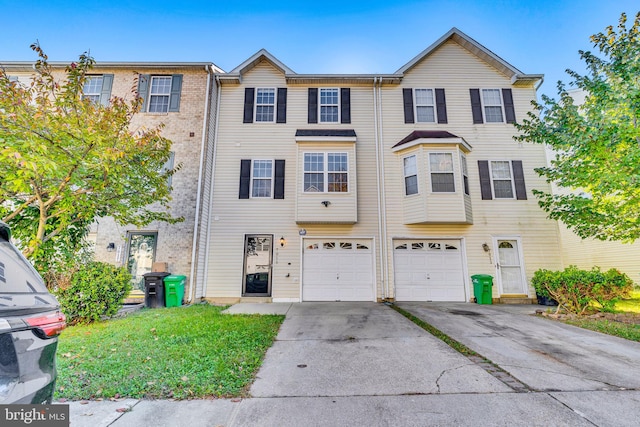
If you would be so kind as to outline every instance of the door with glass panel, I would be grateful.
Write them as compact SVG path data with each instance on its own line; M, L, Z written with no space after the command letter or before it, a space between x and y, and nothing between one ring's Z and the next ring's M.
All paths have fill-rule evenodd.
M157 236L157 232L130 232L128 242L127 270L132 274L132 291L140 291L144 292L145 288L143 274L152 272L152 265L155 259L156 246Z
M273 235L245 235L244 256L243 296L270 296L271 292L272 243L273 239Z
M496 268L501 294L527 294L527 289L521 254L520 242L516 239L494 239L494 245L497 255L496 264Z

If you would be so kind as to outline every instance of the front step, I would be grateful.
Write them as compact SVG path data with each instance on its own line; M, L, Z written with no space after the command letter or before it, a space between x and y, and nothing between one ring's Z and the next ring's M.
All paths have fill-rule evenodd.
M239 300L240 303L272 303L272 297L241 297Z
M512 296L503 296L498 299L497 304L536 304L537 302L535 298L531 298L525 295L516 295Z

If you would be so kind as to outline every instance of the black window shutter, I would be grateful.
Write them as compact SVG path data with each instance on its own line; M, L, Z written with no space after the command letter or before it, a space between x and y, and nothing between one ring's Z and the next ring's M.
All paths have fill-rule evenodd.
M308 88L308 123L318 123L318 88Z
M523 168L523 162L519 160L515 160L511 162L514 176L514 180L517 200L527 200L526 189Z
M350 88L341 88L341 123L346 124L350 124L351 122L350 95Z
M244 110L243 123L253 123L254 98L254 94L255 88L245 88Z
M170 112L179 112L180 104L181 91L183 76L182 74L174 74L172 76L169 107L168 110Z
M251 160L245 159L241 160L240 173L239 198L240 199L249 199L250 180L251 172Z
M286 119L287 97L287 88L277 88L277 110L276 123L286 123Z
M106 106L109 105L111 94L112 87L114 76L113 74L103 74L103 84L101 89L100 102L101 104Z
M435 88L436 103L437 115L438 123L447 124L447 113L446 108L445 89L439 88L441 89Z
M502 89L502 93L504 104L506 120L507 123L515 123L515 113L513 100L512 93L512 89Z
M411 88L403 88L403 93L404 115L405 123L414 123L414 119L413 96L413 92Z
M479 160L478 163L481 191L481 200L492 200L492 193L490 175L488 161L484 160Z
M138 97L142 99L142 111L145 112L147 111L148 99L149 86L150 80L150 75L146 74L140 74L138 77Z
M480 97L480 93L479 89L470 89L471 105L472 109L473 121L474 124L482 124L483 120L482 107Z
M285 171L285 160L275 160L275 170L274 193L274 199L284 199L284 193Z

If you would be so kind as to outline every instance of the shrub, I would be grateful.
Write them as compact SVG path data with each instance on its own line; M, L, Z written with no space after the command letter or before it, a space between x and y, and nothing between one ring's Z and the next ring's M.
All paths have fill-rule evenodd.
M88 262L80 267L74 272L68 285L57 289L55 293L67 318L70 323L90 323L98 320L103 316L113 316L122 307L124 298L131 289L131 275L124 267L116 267L110 264L99 262Z
M634 286L632 280L625 274L613 268L603 273L598 266L589 271L579 269L575 266L571 266L562 271L551 271L543 269L536 271L532 279L532 283L537 293L543 296L552 298L558 302L558 309L563 308L571 313L582 314L588 309L592 308L596 310L610 312L614 310L615 303L622 298L629 296Z

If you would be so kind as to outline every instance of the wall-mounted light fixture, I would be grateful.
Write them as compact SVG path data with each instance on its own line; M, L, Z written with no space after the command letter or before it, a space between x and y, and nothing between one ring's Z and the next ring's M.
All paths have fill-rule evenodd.
M115 244L114 242L110 242L106 248L108 252L113 252L115 249Z
M482 247L485 252L489 252L490 250L490 248L488 244L483 242Z
M284 237L282 236L279 240L281 248L282 247L284 247L286 243L286 241Z
M332 203L329 201L323 201L320 203L326 207L327 207Z

